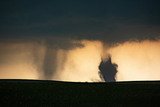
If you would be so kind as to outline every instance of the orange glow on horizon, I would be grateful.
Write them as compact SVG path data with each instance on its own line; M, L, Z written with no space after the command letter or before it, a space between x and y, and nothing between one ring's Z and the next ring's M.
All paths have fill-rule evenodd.
M87 41L85 40L81 43L85 46L81 48L78 48L68 51L67 56L67 60L62 71L58 71L59 78L58 78L59 80L68 81L79 81L83 82L87 81L89 82L98 81L96 80L100 81L100 79L98 73L98 67L101 60L101 55L100 57L102 50L102 46L101 42L97 41Z
M112 56L112 60L117 64L118 64L118 69L117 80L120 81L127 81L146 80L160 80L160 41L154 41L144 40L146 41L138 42L126 42L115 47L111 48L110 48L109 52Z
M84 44L84 47L78 47L71 49L54 49L50 51L49 55L53 54L53 58L50 60L59 59L55 61L56 66L53 64L48 67L56 67L56 68L52 76L53 80L83 82L92 82L101 81L101 80L98 74L99 69L98 69L101 59L101 57L105 59L109 53L112 57L112 62L117 64L118 66L117 81L126 81L149 80L160 80L160 40L155 41L145 40L141 42L129 41L125 42L113 47L108 48L107 46L104 47L103 43L100 41L82 40L77 42ZM0 78L3 79L40 79L39 76L43 75L45 69L43 69L44 65L45 55L47 55L46 46L47 45L43 44L39 45L34 42L24 43L16 43L0 44ZM51 64L53 63L48 63Z

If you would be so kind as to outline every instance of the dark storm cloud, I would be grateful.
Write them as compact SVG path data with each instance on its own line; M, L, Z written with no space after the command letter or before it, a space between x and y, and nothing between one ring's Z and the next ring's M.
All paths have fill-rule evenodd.
M33 1L17 0L5 0L0 3L1 11L0 9L1 14L0 21L1 25L0 26L0 34L1 38L37 38L41 37L43 38L54 37L59 36L63 38L73 38L78 39L76 38L87 39L96 39L112 41L118 41L138 38L138 39L159 37L160 25L160 13L159 15L160 8L159 6L160 2L157 0L102 0L100 1L96 0L88 1L80 0L82 1L66 0L60 0L46 1L38 0L40 1L31 0Z

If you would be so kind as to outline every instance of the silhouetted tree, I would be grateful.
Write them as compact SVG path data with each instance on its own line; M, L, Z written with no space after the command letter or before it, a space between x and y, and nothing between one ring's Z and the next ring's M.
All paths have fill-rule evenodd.
M117 66L118 68L117 64L113 64L111 60L111 59L110 55L106 61L101 60L103 61L100 62L99 69L100 71L99 72L100 78L106 82L115 82L116 81L115 77L117 72Z

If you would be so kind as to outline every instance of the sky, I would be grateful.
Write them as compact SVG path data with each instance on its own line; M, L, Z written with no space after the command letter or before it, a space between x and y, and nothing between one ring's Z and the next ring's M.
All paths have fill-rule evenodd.
M160 22L160 9L160 0L94 0L90 1L84 0L26 0L1 0L0 3L0 78L37 79L43 79L67 81L83 81L81 82L90 81L88 82L102 81L98 74L98 67L101 59L106 60L107 55L110 54L114 63L118 64L118 72L116 77L117 81L149 80L160 80L160 73L159 52Z

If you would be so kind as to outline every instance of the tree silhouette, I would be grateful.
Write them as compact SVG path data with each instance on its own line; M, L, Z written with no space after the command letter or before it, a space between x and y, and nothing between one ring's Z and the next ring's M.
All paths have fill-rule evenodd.
M113 64L111 60L111 56L110 55L106 61L101 60L103 61L100 62L99 69L100 71L99 72L100 78L106 82L115 82L116 81L115 77L117 72L117 69L118 65L117 64Z

